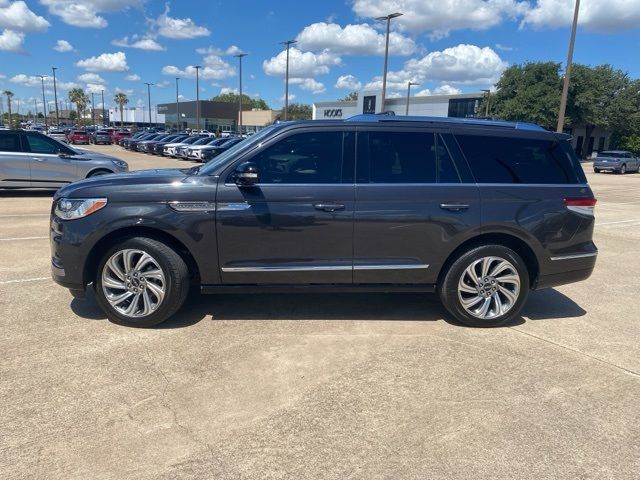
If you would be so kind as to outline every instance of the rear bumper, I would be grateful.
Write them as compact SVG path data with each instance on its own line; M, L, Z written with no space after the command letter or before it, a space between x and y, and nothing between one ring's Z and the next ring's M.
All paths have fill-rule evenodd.
M597 251L594 252L570 254L555 257L551 257L551 261L554 265L553 272L541 274L534 286L534 290L545 288L553 287L581 281L590 277L595 267L597 255Z

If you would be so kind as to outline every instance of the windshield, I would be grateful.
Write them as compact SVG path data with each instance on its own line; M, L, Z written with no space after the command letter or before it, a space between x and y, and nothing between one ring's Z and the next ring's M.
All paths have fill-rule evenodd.
M181 142L183 144L194 144L194 142L196 142L202 138L200 137L190 137Z
M625 158L624 152L616 151L604 151L599 154L599 156L606 157L621 158Z
M192 145L203 145L208 143L212 140L211 139L210 137L203 137L205 138L201 138L194 142Z
M237 143L206 164L200 171L204 175L208 175L228 160L249 150L260 145L264 139L269 137L272 133L278 129L278 125L272 125L264 129L252 136Z

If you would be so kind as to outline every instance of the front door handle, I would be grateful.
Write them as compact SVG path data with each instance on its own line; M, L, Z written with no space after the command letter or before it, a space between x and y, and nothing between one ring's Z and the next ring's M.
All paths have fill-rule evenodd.
M32 159L38 162L46 162L47 159L45 158L39 157L35 157Z
M314 207L315 209L327 212L333 212L345 209L345 205L341 204L315 204Z
M468 204L452 203L443 203L439 205L441 209L452 211L460 211L468 209L470 207Z

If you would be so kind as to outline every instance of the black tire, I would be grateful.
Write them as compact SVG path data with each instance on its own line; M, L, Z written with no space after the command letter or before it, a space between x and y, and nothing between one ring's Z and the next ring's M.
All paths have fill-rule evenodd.
M594 168L594 173L600 173L600 169L596 168Z
M626 174L627 170L626 169L626 164L623 164L620 169L619 174L623 175Z
M507 324L515 319L519 314L529 294L529 273L526 265L520 256L510 248L495 243L477 247L463 253L449 265L438 285L438 293L445 308L457 321L464 325L474 327L495 327ZM458 294L458 284L466 269L476 261L485 257L497 257L508 261L514 267L518 274L520 283L519 292L514 303L507 312L489 319L482 319L472 315L463 307Z
M159 241L144 237L135 237L122 242L107 251L100 261L93 284L96 297L98 303L111 322L124 326L145 328L156 325L168 319L180 309L184 303L189 292L190 284L188 267L182 258L170 247ZM156 260L163 272L166 280L165 295L159 306L153 312L146 316L137 318L124 315L111 306L105 295L102 286L102 272L107 261L117 252L126 249L133 249L140 250L150 255Z
M87 177L87 178L91 178L109 174L111 174L114 172L107 170L98 170L91 172Z

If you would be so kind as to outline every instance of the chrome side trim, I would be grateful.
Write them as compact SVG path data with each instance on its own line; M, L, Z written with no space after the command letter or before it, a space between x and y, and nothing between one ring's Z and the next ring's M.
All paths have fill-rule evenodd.
M169 207L176 211L183 212L209 212L215 210L215 202L188 202L174 201L168 203Z
M597 256L598 252L591 252L587 253L575 254L561 256L551 257L550 260L553 261L558 261L574 259L586 258L593 257Z
M251 205L247 203L229 203L231 204L218 205L217 207L217 211L238 211L247 210L251 208Z
M404 270L421 269L425 269L429 268L429 264L388 264L390 265L382 264L376 265L354 265L354 270Z
M226 273L237 273L260 272L293 272L316 271L352 271L352 265L328 265L326 266L300 266L280 267L276 266L262 267L222 267L222 271Z
M296 272L319 271L340 271L363 270L398 270L421 269L426 269L430 266L426 264L412 264L390 265L357 265L352 267L351 265L337 265L315 266L289 266L241 267L222 267L222 271L226 273L271 272Z

